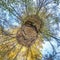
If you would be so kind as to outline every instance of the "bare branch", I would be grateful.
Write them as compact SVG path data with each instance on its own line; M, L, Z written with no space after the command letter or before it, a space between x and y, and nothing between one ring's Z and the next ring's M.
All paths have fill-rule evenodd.
M19 14L18 12L17 14L17 12L13 6L11 5L10 5L12 9L13 9L20 19L21 21L22 19L22 18Z
M43 1L38 0L40 1L39 4L39 8L36 13L37 16L38 14L41 9L41 8L46 6L52 2L54 1L48 1L47 3L47 0L41 0Z

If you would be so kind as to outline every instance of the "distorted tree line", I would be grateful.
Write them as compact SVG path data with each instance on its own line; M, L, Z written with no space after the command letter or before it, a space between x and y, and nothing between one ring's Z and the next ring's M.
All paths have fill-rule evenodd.
M3 42L1 38L2 44L0 45L2 46L4 42L12 40L15 38L18 44L23 46L26 47L27 47L27 51L26 56L27 54L26 58L24 59L28 60L30 58L27 58L29 54L30 56L31 54L31 60L33 59L34 60L35 58L36 56L36 58L41 60L41 56L42 54L40 51L40 55L38 52L31 49L34 47L34 50L36 46L37 50L40 50L37 48L37 44L38 46L41 42L41 46L43 44L44 40L45 40L47 39L52 47L53 52L51 56L50 54L50 57L46 59L49 60L53 60L53 57L55 57L55 55L60 53L60 52L58 53L56 52L54 47L50 41L54 39L56 40L58 46L59 48L60 44L59 46L58 43L60 43L60 38L58 37L57 36L55 31L58 30L59 32L59 22L60 24L59 18L60 20L59 16L56 15L56 13L54 13L54 9L56 8L59 9L58 6L60 1L58 0L49 0L51 1L47 0L35 0L37 1L31 0L16 0L18 1L14 0L1 0L0 2L0 6L3 11L7 11L6 15L8 12L10 16L15 17L14 19L15 21L16 22L20 25L16 26L15 26L11 23L8 21L13 21L14 24L13 18L12 20L7 20L4 16L3 18L1 13L0 18L0 22L3 22L0 24L1 28L0 27L1 32L0 35L4 36L2 38L6 37L4 41L3 39ZM18 48L18 51L14 57L12 58L13 60L17 57L19 52L20 52ZM37 52L34 56L34 54L35 53L31 52L32 51ZM2 54L7 53L7 52L4 51L4 53L1 52ZM54 25L55 23L57 27L54 27ZM10 51L7 49L6 51L8 51L9 54ZM6 59L11 59L10 57ZM0 12L3 13L5 12ZM36 43L38 42L39 44ZM54 3L54 7L53 5ZM50 10L51 8L51 12ZM53 7L50 7L51 6ZM7 28L8 27L10 28ZM11 49L12 51L12 48Z

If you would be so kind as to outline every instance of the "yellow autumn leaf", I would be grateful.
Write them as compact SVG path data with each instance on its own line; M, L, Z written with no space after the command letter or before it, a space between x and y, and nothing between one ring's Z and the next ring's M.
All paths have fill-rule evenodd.
M9 30L9 33L12 34L16 34L18 29L20 28L18 27L19 28L14 28Z
M17 49L14 50L14 49L7 54L9 60L13 60L16 55L17 54L19 50Z

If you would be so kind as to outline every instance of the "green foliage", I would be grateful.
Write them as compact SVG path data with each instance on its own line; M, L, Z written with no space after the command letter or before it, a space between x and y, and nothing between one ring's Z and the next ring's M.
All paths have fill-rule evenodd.
M9 2L7 3L13 3L17 1L15 0L6 0Z
M33 3L34 5L33 0L21 0L21 4L24 4L26 9L26 13L29 14L30 13L34 13L32 11L34 10Z
M2 0L1 0L0 5L2 7L5 9L7 9L11 14L13 10L14 9L12 9L9 7L8 7L7 3Z
M54 3L59 4L59 0L54 0Z

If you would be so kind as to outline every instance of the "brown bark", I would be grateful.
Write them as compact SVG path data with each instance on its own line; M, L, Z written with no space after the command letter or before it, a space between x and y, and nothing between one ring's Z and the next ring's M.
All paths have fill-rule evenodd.
M35 42L38 37L38 33L41 26L41 22L37 16L33 15L31 16L29 16L25 18L25 22L24 23L18 31L16 36L18 43L23 45L27 47L29 47Z

